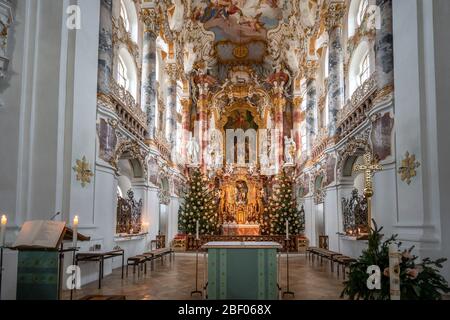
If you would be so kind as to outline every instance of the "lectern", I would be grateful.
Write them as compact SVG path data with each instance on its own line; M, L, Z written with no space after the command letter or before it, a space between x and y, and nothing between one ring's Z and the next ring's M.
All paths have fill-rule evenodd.
M56 300L60 299L61 293L61 283L63 271L63 261L65 253L76 251L76 248L70 248L64 249L62 240L72 240L73 235L73 231L65 226L65 222L45 221L28 221L23 225L15 244L11 249L19 251L18 259L17 282L17 300ZM78 234L79 241L87 241L91 238Z

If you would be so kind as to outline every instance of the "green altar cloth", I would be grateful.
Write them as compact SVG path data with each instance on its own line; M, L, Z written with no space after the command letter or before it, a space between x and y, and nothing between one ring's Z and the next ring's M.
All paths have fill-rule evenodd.
M264 300L274 300L278 299L278 286L277 282L278 276L277 250L281 248L280 244L273 242L209 242L202 247L208 250L208 288L207 286L208 299L219 300L225 299Z

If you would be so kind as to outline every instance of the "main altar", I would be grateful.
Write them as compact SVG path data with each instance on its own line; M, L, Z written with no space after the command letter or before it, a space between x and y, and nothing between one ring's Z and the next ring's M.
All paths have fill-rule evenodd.
M216 187L218 187L219 206L218 207L220 219L222 226L222 234L232 236L257 236L261 234L260 226L259 226L264 208L264 192L263 179L259 174L255 174L252 170L245 166L233 168L233 173L229 172L218 176L216 182Z

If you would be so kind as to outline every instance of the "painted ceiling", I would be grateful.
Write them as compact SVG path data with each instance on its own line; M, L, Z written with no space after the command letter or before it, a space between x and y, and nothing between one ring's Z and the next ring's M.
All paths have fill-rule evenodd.
M165 6L162 12L167 12L168 25L177 45L177 56L181 59L185 74L190 74L194 69L204 74L211 74L220 79L227 75L229 69L223 70L223 65L252 65L254 69L263 70L264 76L282 68L282 64L289 68L292 74L298 73L301 64L309 50L310 39L313 34L317 35L320 25L320 12L326 0L163 0L157 2Z

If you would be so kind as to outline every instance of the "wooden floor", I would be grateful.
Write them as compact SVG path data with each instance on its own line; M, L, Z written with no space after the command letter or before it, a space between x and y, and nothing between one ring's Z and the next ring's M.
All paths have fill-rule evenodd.
M167 257L163 266L159 261L155 263L155 269L151 272L149 266L147 275L139 278L133 274L131 267L129 277L122 280L120 269L116 269L113 274L104 278L101 291L97 287L98 283L94 282L84 286L81 290L77 290L74 295L74 299L80 299L89 295L123 295L128 300L184 300L191 299L190 292L195 288L195 254L183 253L177 253L175 260L171 263ZM340 294L343 288L342 277L338 280L336 272L331 274L329 263L324 261L322 267L319 262L314 265L303 255L290 255L290 289L295 292L295 299L306 300L335 300L340 299ZM286 259L283 255L281 265L281 285L284 292L286 288ZM203 269L201 263L199 269L200 279L203 279ZM63 298L67 299L71 298L69 292L64 292ZM199 299L198 296L192 299Z

